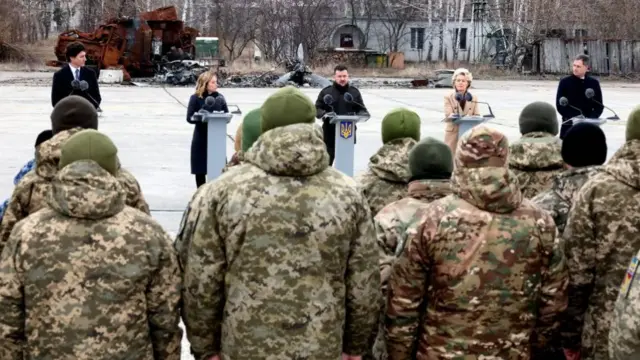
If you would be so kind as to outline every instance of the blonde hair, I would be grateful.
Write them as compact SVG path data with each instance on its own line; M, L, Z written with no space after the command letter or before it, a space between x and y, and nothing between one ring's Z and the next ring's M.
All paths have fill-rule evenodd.
M452 78L452 85L455 90L455 84L456 78L460 75L465 76L465 80L466 79L468 84L467 89L470 87L473 79L472 73L467 69L465 68L459 68L454 71Z
M235 135L234 142L234 149L236 153L242 149L243 124L241 123L238 127Z
M195 92L198 97L202 98L206 92L208 83L215 77L217 81L217 74L211 71L206 71L199 76L197 80L196 86L196 90Z

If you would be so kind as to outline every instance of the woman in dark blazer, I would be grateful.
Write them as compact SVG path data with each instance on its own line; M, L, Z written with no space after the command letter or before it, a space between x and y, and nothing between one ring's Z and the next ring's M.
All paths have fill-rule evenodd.
M217 75L213 72L209 71L200 75L197 82L195 94L191 96L189 101L186 119L188 123L195 125L193 135L191 147L191 173L195 175L198 188L206 182L207 166L207 124L202 122L194 122L192 119L193 114L199 111L205 104L205 99L210 96L216 98L221 97L224 101L224 97L217 91ZM216 102L213 108L206 110L213 111L218 111L229 112L226 101Z

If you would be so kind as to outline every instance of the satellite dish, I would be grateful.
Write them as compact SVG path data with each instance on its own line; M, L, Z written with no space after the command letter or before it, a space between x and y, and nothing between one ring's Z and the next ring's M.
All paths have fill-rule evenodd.
M303 47L302 43L300 43L297 50L297 57L300 61L304 61L304 58Z

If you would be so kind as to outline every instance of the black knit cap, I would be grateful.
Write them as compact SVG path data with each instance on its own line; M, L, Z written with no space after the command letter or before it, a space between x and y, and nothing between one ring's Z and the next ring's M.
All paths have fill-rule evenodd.
M47 141L53 137L53 133L52 130L44 130L46 131L42 131L38 136L35 143L35 147L39 146L41 144L46 141Z
M606 160L607 152L606 136L600 127L596 125L585 123L580 123L572 126L563 139L561 154L565 163L573 167L584 167L604 164Z
M449 147L443 142L431 137L426 137L418 142L409 152L409 165L412 177L411 180L441 179L449 179L453 170L453 156Z
M559 126L556 113L556 110L551 104L543 102L533 102L524 107L519 117L519 126L521 134L524 135L534 132L545 132L553 135L557 135L559 131Z
M98 130L98 115L94 106L87 100L80 96L74 95L70 95L58 102L51 113L51 118L52 130L54 135L62 131L76 128L91 129Z

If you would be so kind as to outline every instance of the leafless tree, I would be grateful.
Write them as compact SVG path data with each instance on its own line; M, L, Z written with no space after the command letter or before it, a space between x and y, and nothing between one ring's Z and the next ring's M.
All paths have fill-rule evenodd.
M304 0L293 2L290 10L292 14L291 21L291 31L293 42L290 49L293 54L299 43L303 45L305 60L313 65L317 51L330 35L325 22L333 17L333 9L331 6L332 0Z
M221 42L228 55L227 59L230 65L238 58L249 44L255 40L257 25L254 16L254 6L255 2L251 0L214 0L211 4L210 14L213 20L208 31L215 34L221 38Z
M360 39L358 46L361 49L366 48L368 44L371 28L373 17L374 2L370 0L348 0L347 4L351 18L351 25L356 26L361 29L363 35Z
M409 33L408 26L410 22L418 18L422 8L409 3L386 0L373 0L373 5L372 10L376 17L381 21L383 29L378 35L379 42L383 43L387 51L396 52L404 45L405 38Z
M291 22L289 10L281 4L280 0L261 0L256 10L256 21L257 25L256 34L256 43L266 61L271 61L279 63L283 61L293 43L291 27Z

